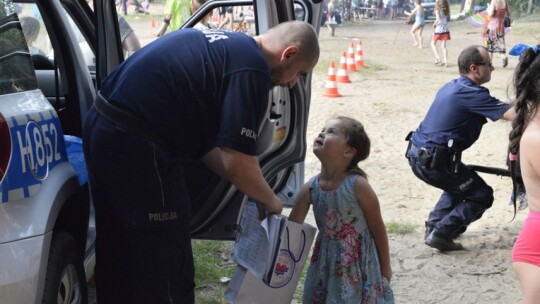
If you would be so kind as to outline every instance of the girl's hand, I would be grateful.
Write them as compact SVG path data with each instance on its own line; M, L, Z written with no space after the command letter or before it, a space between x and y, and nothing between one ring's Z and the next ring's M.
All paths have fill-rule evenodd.
M389 265L386 267L382 265L381 266L381 275L385 278L386 278L389 284L392 278L392 270L390 265Z

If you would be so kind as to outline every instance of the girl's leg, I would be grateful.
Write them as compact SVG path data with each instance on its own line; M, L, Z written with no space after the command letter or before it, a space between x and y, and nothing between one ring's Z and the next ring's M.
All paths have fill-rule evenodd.
M435 56L435 64L441 63L440 62L440 60L438 52L436 45L436 39L435 41L432 37L431 43L431 47Z
M411 29L410 33L412 37L414 42L413 47L414 47L418 46L418 42L416 37L416 33L415 32L417 31L418 27L417 25L413 25Z
M448 62L447 53L448 55L446 44L446 42L448 41L444 40L441 42L441 46L443 55L443 60L444 66L447 66Z
M422 34L424 27L425 26L420 26L419 28L418 26L419 38L419 43L418 48L423 48L423 39Z

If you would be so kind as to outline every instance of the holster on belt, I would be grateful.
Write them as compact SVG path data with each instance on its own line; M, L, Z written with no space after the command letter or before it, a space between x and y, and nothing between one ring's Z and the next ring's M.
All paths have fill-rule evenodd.
M407 150L406 148L405 156L407 159L407 154L410 149L412 145L412 140L411 142L412 135L415 133L412 131L410 131L407 135L405 139L407 142L408 140Z

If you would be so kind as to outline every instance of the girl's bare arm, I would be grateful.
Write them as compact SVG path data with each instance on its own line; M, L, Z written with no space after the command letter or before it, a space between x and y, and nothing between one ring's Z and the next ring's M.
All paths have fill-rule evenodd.
M390 260L389 245L385 224L384 224L381 213L380 206L377 196L365 178L361 176L356 177L355 190L355 195L363 211L370 231L373 237L377 250L380 263L382 276L390 281L392 277L392 272Z
M295 200L294 206L288 218L291 221L302 224L306 217L310 207L311 202L310 201L310 187L307 183L302 186L300 191Z

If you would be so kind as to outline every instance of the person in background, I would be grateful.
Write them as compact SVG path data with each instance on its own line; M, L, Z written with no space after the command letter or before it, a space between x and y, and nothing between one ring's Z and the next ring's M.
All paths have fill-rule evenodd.
M336 8L335 4L336 0L330 0L327 5L327 9L326 24L329 30L330 35L333 36L335 35L335 29L340 23L341 25L341 17L339 13Z
M505 67L508 65L508 58L506 54L505 35L504 19L506 15L511 19L511 15L507 0L491 0L490 4L489 4L491 15L486 22L482 31L484 43L484 46L487 48L491 58L493 58L493 53L497 53L501 54L502 60L502 66Z
M116 3L117 13L122 13L125 17L128 13L127 12L127 0L117 0Z
M133 29L129 24L125 18L118 13L118 23L121 41L124 52L125 59L133 53L137 51L141 48L141 45L138 37L135 33ZM93 0L87 0L86 2L92 11L94 10L94 4ZM79 35L78 42L87 44L85 38L81 35ZM84 48L87 49L88 47Z
M366 174L357 164L368 157L370 152L370 140L361 123L350 117L340 116L328 121L313 142L313 152L321 162L321 172L310 180L301 188L289 217L290 221L303 223L310 208L312 206L319 232L316 239L311 260L304 283L303 303L394 303L393 293L389 285L392 275L388 239L377 196L368 182Z
M213 27L211 27L209 22L212 17L212 12L210 12L199 21L193 28L199 29L202 30L210 29ZM193 0L192 3L192 11L193 13L199 9L202 5L208 1L209 0Z
M125 57L129 57L133 53L137 51L142 47L139 40L133 29L125 19L122 15L118 15L118 18L120 34Z
M422 0L415 0L415 8L410 12L404 12L408 16L415 16L415 20L410 31L412 37L414 42L413 47L423 48L423 39L422 34L425 24L425 9L421 6ZM417 36L417 31L418 33L418 39Z
M306 77L317 63L320 52L317 33L309 23L299 21L283 22L254 38L241 33L210 30L182 29L166 35L149 44L129 57L104 79L93 106L89 111L83 129L83 145L96 217L96 261L95 274L97 302L101 304L114 303L194 303L194 268L189 224L191 205L183 165L184 161L199 160L214 172L230 182L241 192L258 202L268 213L281 213L283 204L266 181L262 173L257 155L257 133L268 111L269 93L274 86L293 87L300 77Z
M29 51L31 55L40 55L46 57L46 53L41 49L33 45L36 41L39 35L40 29L40 23L38 19L31 16L21 16L20 19L21 26L28 45Z
M514 73L512 85L516 97L515 104L517 115L512 125L512 129L509 135L509 148L512 162L514 166L518 158L521 169L521 175L525 186L529 209L529 213L514 244L512 255L513 268L517 275L521 286L523 304L536 304L540 298L540 241L538 234L540 230L540 116L539 110L540 98L540 76L538 72L540 68L540 58L539 51L540 45L535 44L524 49L520 56L519 62Z
M428 184L444 191L425 222L425 244L440 251L462 250L463 246L453 240L465 232L469 224L481 218L484 212L492 206L494 200L493 189L474 171L461 162L461 153L476 142L487 119L494 121L501 119L514 120L515 110L510 105L490 95L489 90L481 85L491 80L491 74L494 69L487 49L481 46L469 46L462 51L458 58L458 64L460 77L445 84L438 92L424 119L416 130L409 137L409 144L406 154L409 164L416 177Z
M448 0L436 0L435 15L436 19L433 25L434 29L433 35L431 43L431 47L435 56L435 64L440 65L446 67L448 66L448 53L446 45L448 40L451 40L450 33L448 26L448 22L450 19L450 12ZM437 43L439 40L441 43L441 49L443 57L443 61L440 60L439 53L437 47Z
M233 12L233 8L232 6L229 6L225 7L220 7L219 11L220 13L220 23L217 28L221 29L226 25L228 26L228 30L233 32L233 25L234 19Z
M163 21L157 32L153 33L157 38L163 35L167 32L172 32L177 30L191 15L191 4L190 0L167 0L165 5Z

